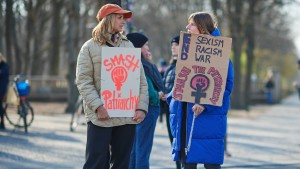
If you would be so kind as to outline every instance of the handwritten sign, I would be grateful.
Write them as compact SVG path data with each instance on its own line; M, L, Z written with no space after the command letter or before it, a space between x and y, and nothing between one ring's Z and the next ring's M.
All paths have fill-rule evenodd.
M141 56L141 49L135 48L119 48L103 47L101 54L102 58L101 59L101 98L108 113L110 117L132 117L138 105L139 101L140 78Z
M178 100L194 103L203 104L207 104L221 106L225 89L226 82L228 69L229 59L231 49L232 39L224 37L216 37L208 35L198 34L191 34L184 32L180 33L179 55L176 67L176 76L174 84L173 97Z

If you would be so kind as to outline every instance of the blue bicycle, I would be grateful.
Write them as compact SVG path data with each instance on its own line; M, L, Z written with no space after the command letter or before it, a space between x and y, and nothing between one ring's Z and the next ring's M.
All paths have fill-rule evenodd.
M30 91L29 81L21 77L23 76L18 75L14 78L14 82L11 84L14 91L18 98L18 100L16 104L6 103L5 106L5 115L10 124L16 127L17 128L24 128L26 133L28 132L28 128L31 124L33 121L34 117L34 113L33 109L27 99L27 97Z

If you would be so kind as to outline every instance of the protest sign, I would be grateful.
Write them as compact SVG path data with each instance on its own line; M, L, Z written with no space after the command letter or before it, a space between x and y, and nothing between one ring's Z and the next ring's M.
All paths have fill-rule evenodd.
M225 89L226 82L228 69L229 60L231 48L232 39L225 37L216 37L208 35L198 34L191 34L184 32L180 33L179 55L176 67L176 76L174 84L173 97L177 100L194 103L221 106Z
M139 101L140 78L141 56L141 49L135 48L124 48L102 47L101 58L101 98L108 113L110 117L133 117L135 111L138 105Z

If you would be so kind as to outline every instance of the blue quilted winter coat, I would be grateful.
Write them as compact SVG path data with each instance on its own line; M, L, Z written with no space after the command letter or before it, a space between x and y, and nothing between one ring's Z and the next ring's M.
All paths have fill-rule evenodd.
M227 114L230 104L230 95L232 91L233 86L234 78L233 66L231 61L229 61L227 78L225 90L223 98L223 102L222 106L204 105L205 109L195 120L194 124L194 128L192 136L191 146L189 151L187 155L186 162L189 163L214 164L223 164L224 158L224 138L226 133L227 119ZM182 122L182 102L174 100L172 97L172 91L167 100L170 106L170 121L171 131L174 138L173 141L173 146L172 155L174 161L180 161L180 134ZM193 116L192 108L194 104L189 102L187 105L188 106L187 121L186 143L188 143L189 135L191 128ZM221 36L218 33L217 36Z

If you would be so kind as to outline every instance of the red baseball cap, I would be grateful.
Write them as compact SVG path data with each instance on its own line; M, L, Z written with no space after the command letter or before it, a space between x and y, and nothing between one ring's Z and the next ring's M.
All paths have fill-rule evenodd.
M130 18L132 16L132 12L127 10L122 9L121 7L115 4L107 4L103 6L102 6L98 12L97 16L95 17L100 21L106 16L113 13L118 14L123 14L124 16L124 18Z

